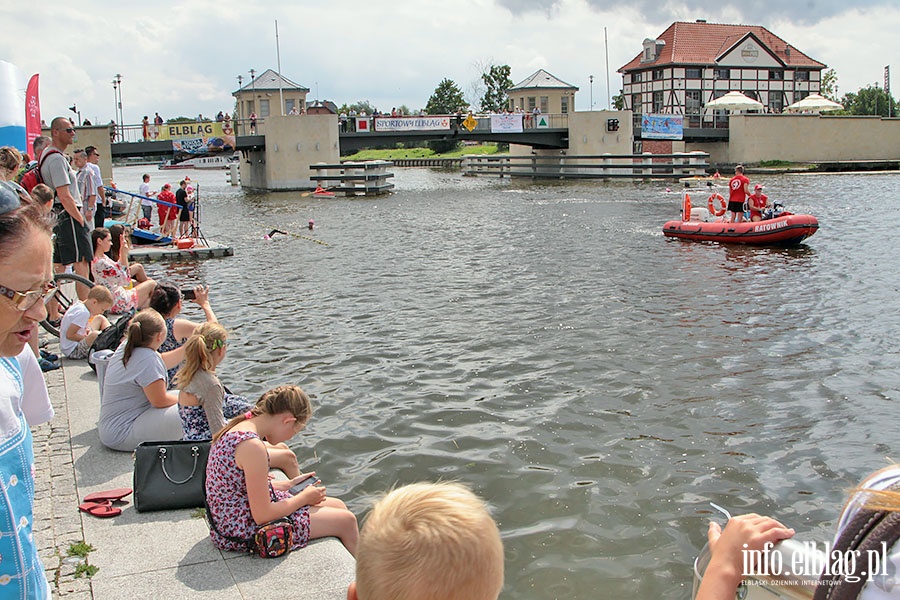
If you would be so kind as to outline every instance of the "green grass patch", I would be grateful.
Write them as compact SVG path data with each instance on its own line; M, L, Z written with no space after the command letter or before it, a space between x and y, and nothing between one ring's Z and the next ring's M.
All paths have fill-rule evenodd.
M779 160L770 160L766 161L761 161L759 164L760 167L767 168L785 167L789 167L795 164L789 161Z
M202 507L199 507L194 509L191 513L191 518L196 519L206 519L206 509Z
M90 544L83 541L70 544L66 555L70 557L76 556L84 558L91 552L92 552L96 549Z
M390 160L408 158L458 158L468 154L483 155L498 153L498 144L480 144L475 146L463 146L449 153L437 154L429 148L411 148L368 150L363 150L354 154L342 157L342 160L360 161L375 160Z
M76 566L74 575L76 579L77 578L85 577L90 578L94 576L99 570L99 567L91 565L85 563L81 563Z

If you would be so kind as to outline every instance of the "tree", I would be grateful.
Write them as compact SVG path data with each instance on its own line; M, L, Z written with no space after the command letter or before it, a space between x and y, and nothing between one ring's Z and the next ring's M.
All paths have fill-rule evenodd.
M620 89L619 94L612 96L612 102L615 109L621 111L625 109L625 100L623 90Z
M838 80L837 75L834 69L828 69L822 74L822 78L820 84L820 94L829 99L836 102L838 101Z
M897 114L897 102L891 97L887 95L883 89L876 84L861 89L855 93L851 92L844 95L841 101L846 112L853 115L878 115L885 116Z
M459 110L463 110L466 105L462 92L455 82L449 79L444 78L437 87L432 95L429 99L425 108L426 114L452 114Z
M507 108L508 95L507 92L514 85L510 78L511 69L509 65L491 65L487 71L482 73L481 77L486 89L480 101L481 110L487 112L501 112Z
M360 115L363 111L368 115L372 115L377 109L367 100L361 100L351 104L343 104L338 110L338 114L343 113L349 114L351 110L355 110Z

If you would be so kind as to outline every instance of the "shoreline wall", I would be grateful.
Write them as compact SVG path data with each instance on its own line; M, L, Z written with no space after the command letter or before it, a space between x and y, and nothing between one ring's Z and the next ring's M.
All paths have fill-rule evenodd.
M747 114L730 116L728 142L702 143L686 143L686 151L698 150L710 153L710 163L741 163L750 164L774 160L797 162L892 160L900 159L900 118L889 118L874 116L827 116L799 114L762 115Z

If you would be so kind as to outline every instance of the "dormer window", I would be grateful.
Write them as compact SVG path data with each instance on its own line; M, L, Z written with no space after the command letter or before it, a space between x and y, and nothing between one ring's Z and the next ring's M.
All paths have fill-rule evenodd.
M662 49L665 45L665 41L660 39L655 39L655 40L647 38L643 41L642 45L643 49L641 63L652 62L658 59Z

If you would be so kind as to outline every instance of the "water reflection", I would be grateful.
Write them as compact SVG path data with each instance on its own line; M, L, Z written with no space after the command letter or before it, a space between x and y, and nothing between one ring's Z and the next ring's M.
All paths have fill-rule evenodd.
M900 360L895 346L900 328L891 224L864 216L894 209L896 176L765 177L766 192L793 211L817 214L822 229L797 249L740 248L665 240L659 228L678 212L678 195L660 193L665 183L539 183L464 177L445 171L398 170L396 194L382 198L318 200L289 193L249 195L225 186L222 174L197 174L205 190L205 234L235 246L234 258L168 267L172 279L211 283L215 310L235 340L220 370L228 385L251 396L281 382L299 383L312 394L317 410L308 430L295 440L302 465L314 466L332 490L362 515L373 496L395 484L442 478L465 480L493 505L507 547L507 598L607 597L686 598L690 588L690 561L704 540L710 500L736 513L750 510L773 514L798 529L803 539L823 541L829 537L844 490L894 452L892 401L900 395ZM328 246L286 235L267 241L261 237L273 228L304 234L310 217L318 226L310 235ZM128 168L115 174L127 189L137 188L141 171Z

